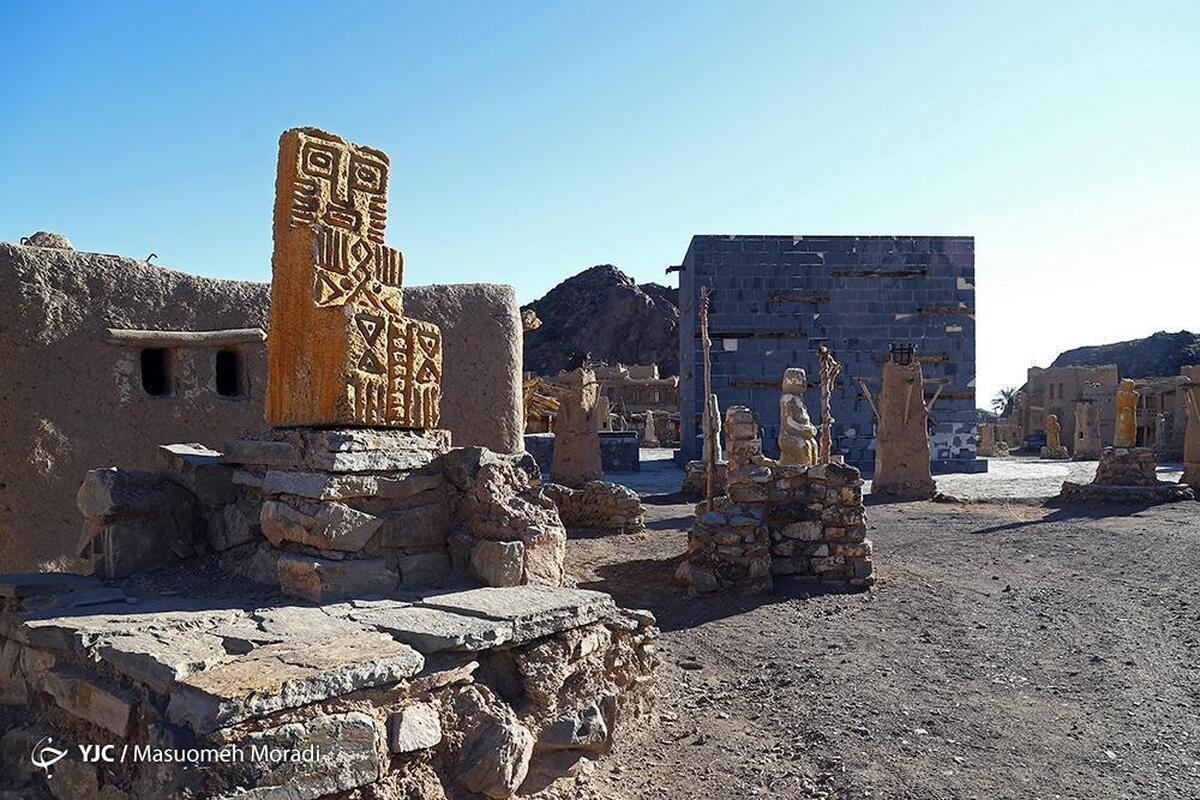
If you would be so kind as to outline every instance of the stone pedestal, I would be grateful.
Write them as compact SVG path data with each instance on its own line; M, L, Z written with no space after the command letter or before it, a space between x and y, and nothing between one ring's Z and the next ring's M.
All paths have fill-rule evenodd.
M1191 488L1180 484L1161 481L1157 479L1157 463L1152 449L1141 447L1110 447L1103 450L1094 481L1088 485L1064 482L1060 496L1068 502L1103 503L1152 504L1194 499L1195 495Z
M1071 456L1067 448L1061 445L1054 447L1048 445L1041 448L1040 453L1040 458L1052 460L1070 460Z
M748 409L734 406L727 413L725 426L730 457L727 495L716 499L711 509L698 503L689 537L687 556L676 574L694 594L721 591L752 593L771 591L774 576L791 576L861 588L874 584L871 542L866 539L865 512L862 496L863 483L858 469L840 464L810 466L782 465L762 456L756 423Z

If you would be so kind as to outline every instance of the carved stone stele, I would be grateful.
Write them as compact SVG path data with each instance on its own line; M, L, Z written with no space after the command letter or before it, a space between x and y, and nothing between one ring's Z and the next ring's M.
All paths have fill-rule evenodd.
M902 365L892 361L884 364L878 411L878 430L876 436L875 472L872 483L872 493L907 499L929 499L936 493L936 485L931 474L931 454L927 431L928 413L924 402L922 369L918 361Z
M281 136L276 187L271 318L268 340L268 377L265 408L267 421L273 426L365 426L419 428L435 428L439 420L442 341L437 325L403 316L402 291L403 255L384 243L389 160L385 154L313 128L290 129Z

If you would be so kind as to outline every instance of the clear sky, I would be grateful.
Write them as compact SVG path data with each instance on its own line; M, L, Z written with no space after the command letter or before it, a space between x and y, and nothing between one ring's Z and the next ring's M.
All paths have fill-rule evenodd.
M390 153L392 164L388 240L405 251L408 283L489 281L514 283L524 303L588 265L612 262L642 281L660 281L696 233L975 235L977 252L979 403L1066 348L1200 326L1200 1L1183 2L490 2L486 3L122 2L0 2L0 241L47 229L66 233L80 249L158 257L158 263L209 276L269 280L271 202L278 133L291 126L316 125Z

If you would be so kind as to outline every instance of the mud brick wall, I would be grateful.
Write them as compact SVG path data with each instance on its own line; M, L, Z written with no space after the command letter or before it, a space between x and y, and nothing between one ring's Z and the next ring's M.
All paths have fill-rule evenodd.
M805 398L815 417L819 409L817 347L828 345L844 366L832 399L834 451L862 470L873 470L874 418L856 380L864 377L876 388L890 343L915 342L928 379L951 378L934 408L931 441L934 472L983 470L987 463L976 458L975 398L974 237L806 236L694 236L680 269L681 459L699 459L703 380L697 313L700 287L709 286L714 390L723 409L738 403L750 407L759 418L765 454L777 457L780 380L787 366L805 367L811 387Z

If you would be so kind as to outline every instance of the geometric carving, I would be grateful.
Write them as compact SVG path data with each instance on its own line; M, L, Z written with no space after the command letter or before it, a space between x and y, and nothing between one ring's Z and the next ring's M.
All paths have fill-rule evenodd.
M381 151L354 145L338 137L312 128L287 130L281 137L275 201L271 328L268 343L267 420L272 425L353 425L425 428L436 427L439 418L442 347L440 330L434 324L404 317L402 304L403 254L384 243L389 159Z

